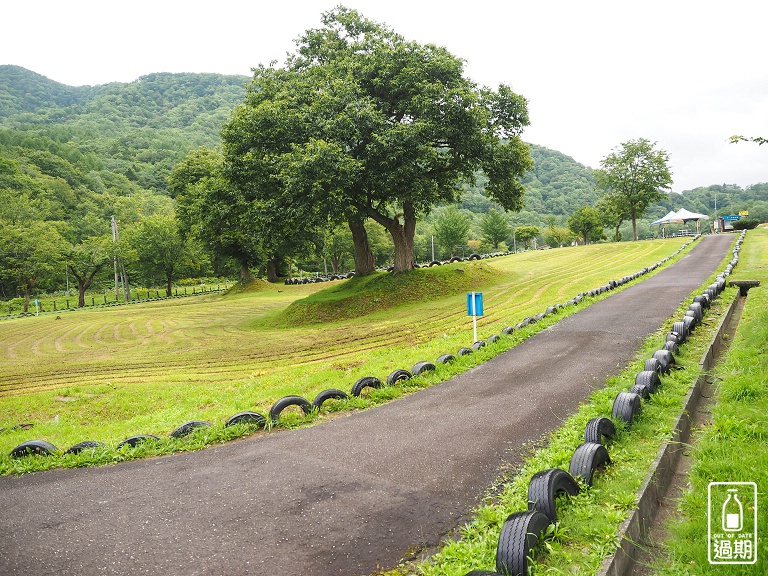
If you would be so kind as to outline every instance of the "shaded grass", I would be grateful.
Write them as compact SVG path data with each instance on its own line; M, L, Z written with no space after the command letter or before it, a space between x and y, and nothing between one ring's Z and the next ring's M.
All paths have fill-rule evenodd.
M347 390L361 376L374 375L384 380L390 372L472 344L472 322L466 317L464 287L458 293L371 312L363 318L290 328L274 328L274 319L291 303L328 287L325 283L299 286L260 286L258 290L187 300L151 303L117 309L75 312L58 319L41 317L4 322L0 342L0 429L0 472L18 471L19 464L6 456L17 444L35 438L48 440L63 449L88 438L115 446L126 437L143 432L164 437L185 421L199 419L215 423L205 436L210 443L229 438L221 423L238 411L254 410L266 413L273 402L285 395L299 394L310 400L326 387ZM477 324L483 338L563 300L661 260L679 247L683 241L658 241L527 253L483 262L463 263L441 267L439 274L461 276L456 270L478 267L463 277L485 279L486 315ZM405 389L391 388L379 392L351 407L368 407L422 386L442 381L512 346L558 319L553 317L412 382ZM197 444L164 442L147 450L154 454L197 448ZM69 464L56 458L31 460L29 470ZM284 425L308 425L313 419L293 414ZM76 466L106 462L107 455L71 462ZM19 423L35 424L29 431L12 428ZM433 268L412 276L420 282Z

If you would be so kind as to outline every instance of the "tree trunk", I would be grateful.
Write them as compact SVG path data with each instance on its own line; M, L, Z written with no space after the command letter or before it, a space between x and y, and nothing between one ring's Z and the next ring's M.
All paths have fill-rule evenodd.
M267 278L268 282L278 282L277 263L277 259L274 257L269 257L267 264Z
M583 237L584 244L586 247L587 243L587 234L588 233L584 232Z
M636 218L633 214L632 219L633 238L634 242L638 240L637 230L636 219Z
M414 269L414 241L416 222L416 217L413 205L409 200L403 203L403 217L404 221L402 226L397 215L393 218L389 218L373 210L370 214L372 218L381 224L390 232L394 245L394 273L409 271Z
M334 276L339 274L339 270L341 257L337 255L332 255L331 258L331 263Z
M356 215L348 215L347 220L352 236L353 241L355 248L354 261L355 259L355 276L363 276L369 274L375 271L375 259L369 244L367 234L364 225L364 219Z
M252 278L250 270L248 264L244 261L240 261L240 280L242 283L246 283L250 282Z
M23 313L25 314L28 312L30 300L30 294L29 287L25 285L24 292L24 299Z
M169 274L166 279L166 293L167 297L171 297L172 295L172 276Z

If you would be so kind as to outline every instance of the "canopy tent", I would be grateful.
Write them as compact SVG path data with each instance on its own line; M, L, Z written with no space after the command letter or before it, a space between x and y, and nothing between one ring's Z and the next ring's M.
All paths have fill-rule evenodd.
M700 220L709 218L708 216L701 214L693 213L683 208L682 208L676 212L671 211L666 215L660 219L652 223L651 226L662 226L666 224L677 223L686 224L691 221L695 221L697 233L700 232Z
M682 220L676 218L676 214L674 211L670 211L669 213L660 219L651 223L651 226L660 226L664 224L673 223L683 223Z

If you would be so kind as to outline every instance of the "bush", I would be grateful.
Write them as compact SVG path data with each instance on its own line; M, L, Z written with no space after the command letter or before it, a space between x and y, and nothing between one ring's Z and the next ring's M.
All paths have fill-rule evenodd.
M757 220L753 219L747 219L741 220L741 219L733 222L733 230L750 230L755 228L761 223Z

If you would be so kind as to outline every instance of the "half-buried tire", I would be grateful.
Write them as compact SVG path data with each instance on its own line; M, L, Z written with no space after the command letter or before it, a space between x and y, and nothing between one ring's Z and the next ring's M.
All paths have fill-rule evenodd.
M293 406L299 406L306 416L312 412L312 406L308 400L300 396L286 396L276 401L270 409L269 413L269 417L272 423L275 424L279 422L280 415L284 409Z
M169 435L173 438L181 438L186 436L190 434L199 428L204 427L210 427L211 423L205 421L197 420L193 420L185 423L178 427Z
M422 374L429 371L434 371L436 368L435 364L427 361L422 361L414 365L411 371L414 376Z
M635 416L641 409L641 398L637 393L629 392L619 392L615 398L612 409L612 417L613 421L620 420L624 421L629 428Z
M140 435L135 435L125 439L118 444L117 449L119 450L125 446L135 447L142 443L151 441L155 442L159 441L159 438L153 435L139 434Z
M496 569L498 573L511 576L527 576L528 568L527 561L532 554L544 532L551 523L548 517L544 514L535 510L511 514L503 524L499 538L496 556Z
M244 411L236 414L229 418L223 426L226 427L238 424L245 424L262 428L267 424L267 419L260 413L248 411Z
M591 486L593 481L594 472L599 469L604 467L611 463L607 450L602 444L587 442L582 444L575 450L570 463L569 470L571 476L575 477L580 476L587 485Z
M313 408L320 409L324 403L328 400L345 400L349 398L348 394L340 390L336 389L327 389L317 394L312 403Z
M78 454L84 450L89 449L98 449L105 448L108 446L101 442L97 441L87 440L76 444L67 449L64 454Z
M454 360L455 360L455 356L452 354L443 354L436 359L437 364L447 364Z
M371 376L366 376L356 381L351 390L351 394L356 397L360 396L364 388L369 387L376 389L382 387L382 382L378 378Z
M387 384L391 386L395 384L400 381L409 380L412 376L411 372L407 370L403 369L398 369L390 373L386 380Z
M662 384L658 373L654 370L645 370L636 374L635 383L637 385L646 385L649 389L649 393L655 393L656 389Z
M17 446L11 451L10 456L14 458L17 458L29 455L47 456L55 454L58 450L57 447L49 442L42 440L32 440L23 443Z
M603 417L597 417L591 419L587 424L585 428L585 442L602 444L604 437L609 440L613 438L616 434L616 429L614 424L609 418Z
M580 491L578 484L568 472L558 468L552 468L535 473L531 479L528 488L528 504L529 510L536 510L546 515L552 523L557 522L556 499L559 495L564 494L571 496L577 495Z

